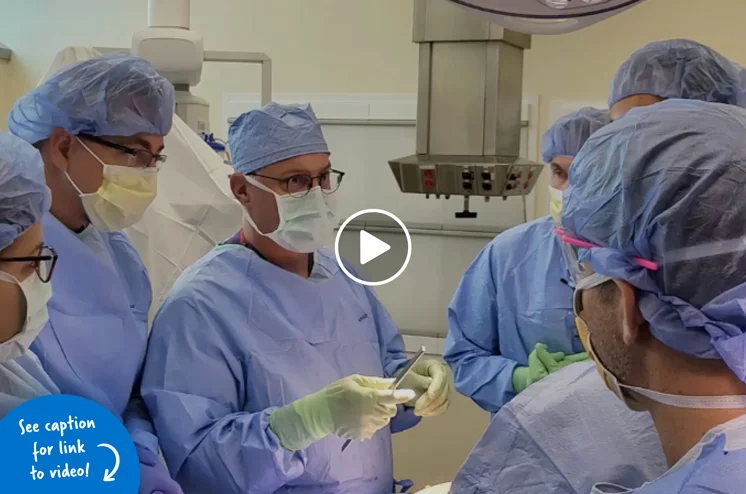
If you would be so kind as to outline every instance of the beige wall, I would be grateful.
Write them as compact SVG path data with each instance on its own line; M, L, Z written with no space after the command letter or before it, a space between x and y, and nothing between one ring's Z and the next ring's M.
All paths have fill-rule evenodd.
M411 40L411 1L403 0L192 0L192 28L204 34L207 49L265 51L273 58L275 90L279 92L374 93L415 92L417 51ZM746 0L649 0L644 4L601 24L573 34L556 37L534 37L532 49L526 55L524 90L541 95L541 128L547 127L550 103L562 100L588 101L605 100L609 81L618 66L629 53L649 41L674 37L688 37L712 46L746 66L746 37L743 25L746 14ZM68 45L128 46L132 32L145 26L147 0L0 0L0 40L15 51L11 64L0 63L0 128L4 128L5 116L14 100L38 81L59 49ZM447 418L432 420L396 439L397 471L421 481L446 481L453 475L488 420L467 399L459 399ZM208 99L212 106L212 128L221 129L221 93L258 90L258 69L235 66L208 65L196 93ZM546 204L541 185L539 203Z

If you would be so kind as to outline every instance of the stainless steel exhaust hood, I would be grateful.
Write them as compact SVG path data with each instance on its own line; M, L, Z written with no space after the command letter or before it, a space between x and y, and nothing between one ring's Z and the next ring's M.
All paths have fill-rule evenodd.
M495 197L524 196L530 192L545 165L520 158L523 52L530 47L531 35L514 32L493 24L444 0L414 0L414 42L419 43L419 67L416 154L390 161L389 165L402 192L449 197L453 195L464 196L465 209L455 217L471 218L477 215L468 211L468 200L470 196Z

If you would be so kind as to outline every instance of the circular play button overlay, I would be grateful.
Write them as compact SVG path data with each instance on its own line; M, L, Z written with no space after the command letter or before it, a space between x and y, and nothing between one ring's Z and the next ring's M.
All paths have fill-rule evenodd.
M366 209L353 214L344 221L338 231L335 242L335 253L339 266L348 277L361 284L368 286L380 286L395 280L404 272L410 260L412 247L410 234L402 221L390 212L378 209ZM342 261L343 258L366 274L367 280L361 279L350 272Z

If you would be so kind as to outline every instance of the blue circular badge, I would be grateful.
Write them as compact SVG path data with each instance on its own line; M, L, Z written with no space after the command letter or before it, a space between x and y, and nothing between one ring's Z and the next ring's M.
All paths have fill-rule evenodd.
M80 397L65 395L51 395L34 399L14 409L0 423L0 440L2 444L0 456L0 472L4 492L45 493L65 493L137 494L140 481L139 459L130 435L119 419L102 406Z

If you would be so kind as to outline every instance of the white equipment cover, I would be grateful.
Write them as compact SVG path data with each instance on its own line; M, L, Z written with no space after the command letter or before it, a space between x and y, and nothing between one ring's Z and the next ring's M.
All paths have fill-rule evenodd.
M125 231L142 257L151 279L153 294L151 320L176 279L185 269L204 255L218 243L234 234L241 224L242 208L231 194L228 177L234 170L175 114L172 130L165 138L165 150L168 160L159 172L157 197L140 222ZM99 54L95 49L83 47L67 47L58 53L43 81L66 65L91 58Z

